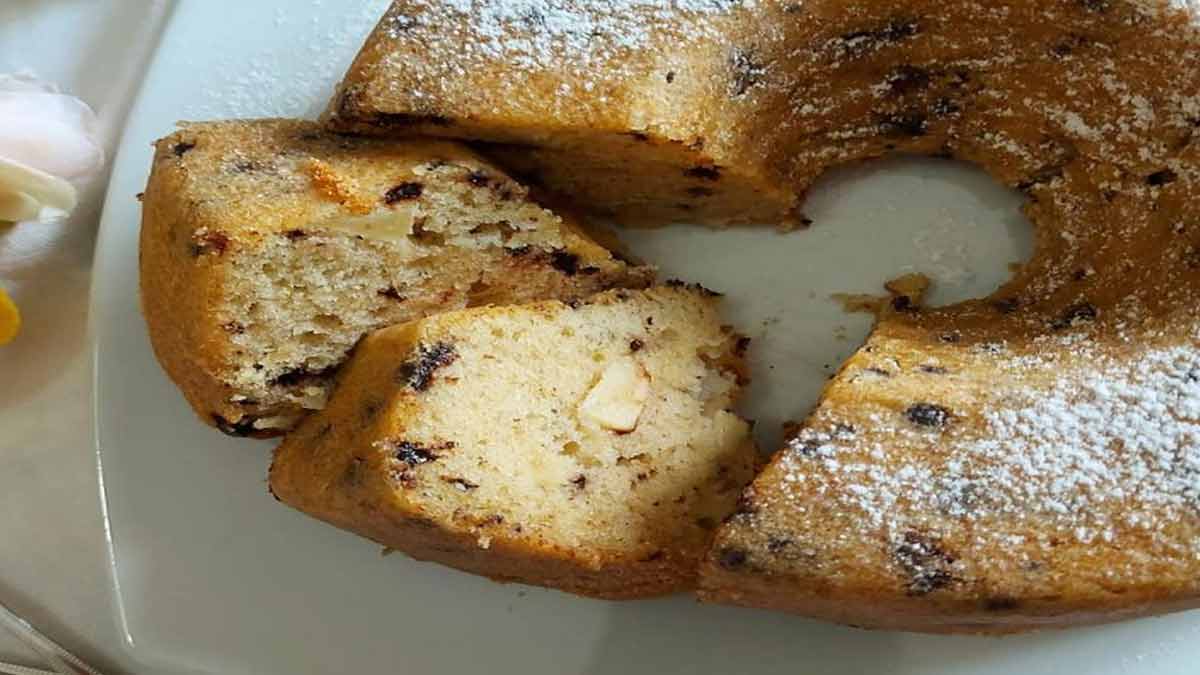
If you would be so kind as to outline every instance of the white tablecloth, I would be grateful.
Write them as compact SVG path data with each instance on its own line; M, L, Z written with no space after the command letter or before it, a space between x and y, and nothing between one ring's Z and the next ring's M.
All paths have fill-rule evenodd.
M16 343L0 349L0 599L66 646L107 673L133 672L123 655L109 595L105 542L90 429L90 359L86 331L90 270L96 227L102 203L106 175L85 190L82 205L69 222L51 226L25 224L0 233L0 281L14 296L24 313L25 326ZM0 72L31 71L89 102L99 115L106 147L112 154L144 67L171 7L167 0L0 0ZM0 659L41 666L33 656L7 634L0 634Z

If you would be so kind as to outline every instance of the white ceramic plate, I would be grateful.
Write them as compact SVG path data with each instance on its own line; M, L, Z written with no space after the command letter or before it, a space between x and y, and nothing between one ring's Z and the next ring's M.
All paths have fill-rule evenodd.
M139 208L134 196L145 183L152 139L169 133L175 120L228 116L311 115L321 108L333 84L386 3L307 0L244 0L238 3L186 0L178 4L131 116L110 188L97 251L92 315L96 354L96 434L111 540L115 606L132 657L157 672L254 673L523 673L865 673L1195 673L1200 659L1200 615L1190 614L1101 628L1003 639L952 638L864 632L766 612L698 605L688 597L620 604L581 599L541 589L498 584L396 555L383 558L377 546L294 513L269 498L264 481L271 443L227 439L197 421L154 362L138 307L136 248ZM934 300L946 301L987 293L1008 276L1008 264L1027 255L1031 232L1017 211L1019 199L977 172L944 162L912 160L839 173L817 189L807 210L816 224L810 231L781 235L768 228L717 232L683 227L625 235L635 251L660 264L665 272L728 292L729 319L757 339L751 353L756 378L744 411L758 420L764 443L773 445L780 421L803 416L826 378L866 335L868 317L845 315L829 295L836 292L879 292L883 281L908 271L924 271L938 282Z

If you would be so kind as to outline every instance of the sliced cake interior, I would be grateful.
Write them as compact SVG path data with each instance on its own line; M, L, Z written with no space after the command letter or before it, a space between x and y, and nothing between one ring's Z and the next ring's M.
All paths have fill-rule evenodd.
M740 488L752 478L756 456L748 424L730 411L738 392L743 341L720 324L713 297L699 288L665 287L642 291L611 291L579 304L548 302L519 307L473 309L440 315L372 334L358 347L327 409L306 421L277 451L270 482L277 497L298 509L413 555L497 578L551 586L578 593L606 597L637 597L690 588L715 526L733 510Z
M530 201L525 188L457 144L425 141L388 142L345 138L319 132L312 123L266 120L190 125L160 143L146 195L142 243L142 288L148 324L159 358L204 418L230 432L241 434L273 433L289 428L303 412L323 406L331 374L364 333L436 312L469 306L553 298L574 299L612 286L645 286L647 270L630 268L588 238L576 225Z

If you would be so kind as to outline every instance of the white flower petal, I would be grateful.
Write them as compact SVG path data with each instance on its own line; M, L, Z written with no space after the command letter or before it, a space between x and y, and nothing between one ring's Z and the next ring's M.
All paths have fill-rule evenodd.
M11 222L16 222L39 219L41 215L41 206L38 201L23 193L11 192L0 192L0 223Z
M79 99L59 93L51 85L28 78L0 75L0 156L69 180L81 180L89 177L99 170L105 160L103 150L96 141L97 120L92 110Z
M14 221L40 218L48 215L45 210L69 212L76 206L77 196L75 188L70 182L32 167L0 157L0 203L8 207L17 218L0 212L0 220ZM36 207L37 213L34 217L29 217L29 211Z

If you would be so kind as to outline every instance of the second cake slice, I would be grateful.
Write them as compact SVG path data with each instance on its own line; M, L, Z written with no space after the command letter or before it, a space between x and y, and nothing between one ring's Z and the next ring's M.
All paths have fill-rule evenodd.
M667 287L641 291L610 291L583 303L544 302L520 307L484 308L454 312L379 331L363 340L341 377L328 408L305 421L278 449L269 480L276 497L299 510L412 555L498 579L544 585L585 595L614 598L642 597L691 588L714 527L733 509L741 487L753 477L756 456L748 424L729 411L739 388L742 341L720 324L712 295L698 288Z
M528 199L526 189L461 145L433 140L385 141L351 138L322 132L314 123L289 120L255 120L191 124L159 142L145 194L140 245L141 290L145 317L158 360L204 420L233 435L272 435L284 433L307 411L322 407L333 372L360 337L373 330L463 306L580 298L605 288L646 285L649 271L625 265L567 221Z

